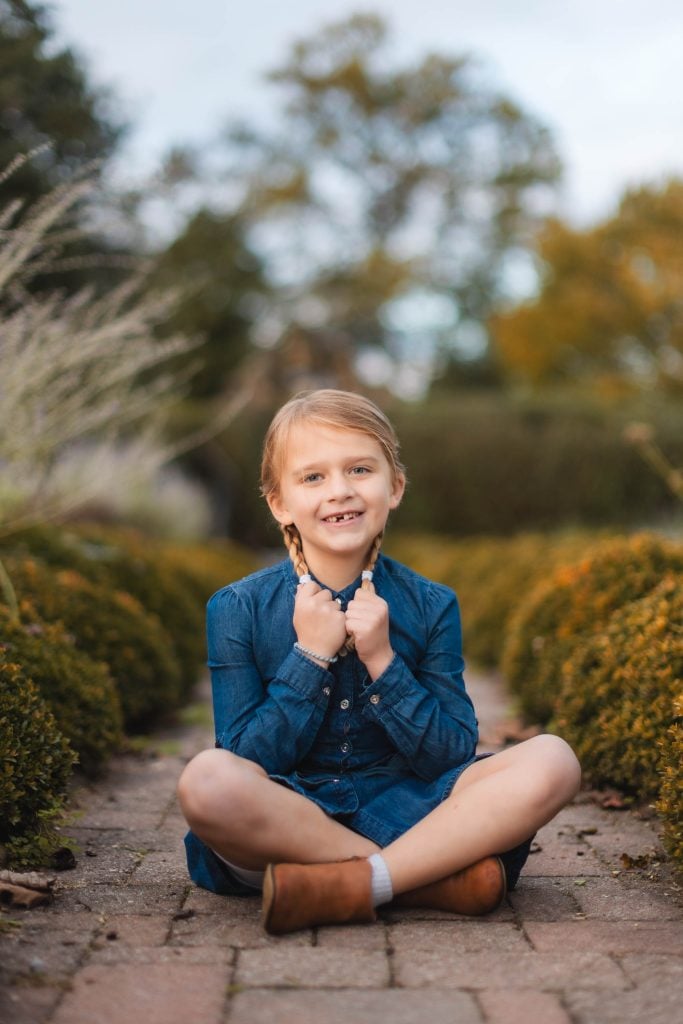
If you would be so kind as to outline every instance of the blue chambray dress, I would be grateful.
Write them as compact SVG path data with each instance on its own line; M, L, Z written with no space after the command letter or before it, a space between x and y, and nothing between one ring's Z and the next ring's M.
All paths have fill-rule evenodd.
M294 648L293 608L298 579L289 558L217 591L207 604L208 663L211 673L216 745L260 764L274 780L313 800L329 816L384 847L413 826L447 797L461 772L476 760L477 718L464 684L460 612L455 594L448 587L434 583L384 555L379 556L373 580L377 592L389 605L390 639L395 655L385 672L373 682L354 651L325 670ZM197 884L216 892L239 893L248 891L203 842L190 831L185 840L190 875ZM508 856L508 885L511 889L528 852L528 842ZM361 584L360 578L343 590L331 592L343 609Z

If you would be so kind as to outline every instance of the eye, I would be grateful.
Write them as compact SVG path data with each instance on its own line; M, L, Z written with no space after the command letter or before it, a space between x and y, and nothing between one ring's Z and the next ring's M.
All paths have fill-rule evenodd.
M304 483L314 483L321 479L321 474L317 472L313 472L304 475L302 479Z
M366 466L356 466L351 469L351 473L355 475L363 475L371 472L370 468Z

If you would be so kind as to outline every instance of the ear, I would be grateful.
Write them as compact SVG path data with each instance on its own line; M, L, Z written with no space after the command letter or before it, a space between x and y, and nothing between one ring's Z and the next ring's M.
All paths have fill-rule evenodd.
M286 507L279 492L275 492L266 498L268 505L273 516L277 522L284 526L291 525L294 521L292 516Z
M393 483L389 504L390 509L393 509L397 508L401 501L406 487L406 479L404 473L399 473Z

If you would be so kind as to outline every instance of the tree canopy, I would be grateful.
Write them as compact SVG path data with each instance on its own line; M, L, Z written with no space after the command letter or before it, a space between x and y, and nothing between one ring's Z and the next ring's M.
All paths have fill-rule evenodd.
M93 88L78 57L68 48L56 51L51 46L53 30L45 5L21 0L0 0L0 170L5 169L16 155L28 153L45 143L50 145L37 158L27 163L4 185L4 196L16 195L29 202L46 193L52 187L67 179L89 161L108 158L119 140L123 129L113 116L109 96L103 90Z
M489 85L477 63L469 56L429 54L414 64L400 66L390 57L387 26L378 16L356 15L296 43L282 65L268 75L283 97L271 129L232 123L221 144L227 179L223 192L244 225L249 246L263 260L272 291L268 314L260 319L258 342L269 346L294 331L315 332L329 348L342 347L357 353L381 345L395 362L433 363L437 351L468 356L486 349L485 321L501 295L507 293L509 264L533 234L543 202L559 173L559 161L547 129L507 96Z
M492 327L497 352L508 375L535 385L571 381L605 384L610 382L639 388L656 386L678 390L683 384L683 180L671 180L662 186L645 186L627 191L614 215L591 228L579 231L556 219L548 220L539 236L538 251L541 261L541 286L536 298L492 319Z

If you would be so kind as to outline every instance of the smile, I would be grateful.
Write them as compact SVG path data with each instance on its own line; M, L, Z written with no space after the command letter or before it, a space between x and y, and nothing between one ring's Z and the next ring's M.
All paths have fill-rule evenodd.
M363 513L357 512L346 512L344 513L325 517L323 521L327 523L337 523L350 521L359 517Z

